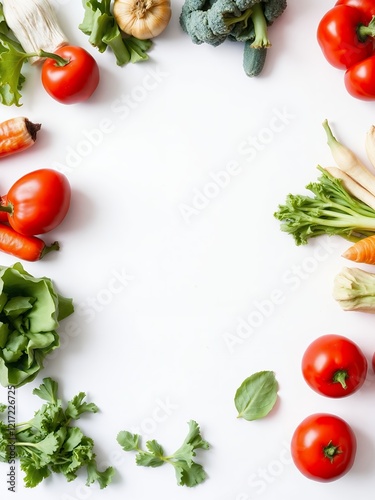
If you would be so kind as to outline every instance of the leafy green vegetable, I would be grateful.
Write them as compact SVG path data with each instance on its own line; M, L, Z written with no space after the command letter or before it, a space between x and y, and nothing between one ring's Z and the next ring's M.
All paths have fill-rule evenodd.
M135 63L149 58L147 53L152 45L152 40L141 40L134 37L123 34L111 12L111 0L83 0L83 5L85 10L83 20L79 27L82 32L89 36L89 42L101 52L105 52L109 46L114 54L118 65L122 66L128 63Z
M43 361L46 355L59 346L59 336L57 330L60 321L74 312L72 300L64 297L57 293L51 280L45 277L36 278L26 272L20 263L16 263L11 267L0 266L0 383L5 387L9 385L18 387L33 380L43 367Z
M245 379L237 390L234 399L239 418L243 418L250 421L265 417L273 408L277 400L278 384L276 380L274 372L270 371L261 371L256 373L255 373Z
M58 396L58 384L50 378L45 378L39 388L34 389L33 393L46 401L39 410L35 412L34 417L26 422L16 424L11 443L15 447L17 460L19 459L21 468L24 473L24 485L31 488L36 486L53 473L62 473L68 481L74 480L81 469L86 467L87 477L86 486L96 482L103 488L110 484L115 470L110 466L102 472L97 470L96 457L94 450L94 441L83 434L79 428L71 425L73 420L77 420L85 412L95 413L99 410L94 403L82 403L86 393L81 393L68 402L65 410L62 403ZM9 461L9 433L6 423L0 419L0 461L5 462ZM0 412L5 409L5 405L0 405Z
M26 55L18 41L14 38L13 34L7 25L3 12L3 7L0 3L0 102L8 106L13 105L20 106L21 91L25 78L21 73L22 67L28 56Z
M323 173L317 182L309 184L305 187L313 193L315 197L288 194L285 205L279 205L279 210L273 215L282 222L281 230L287 232L293 236L297 245L307 244L309 238L325 234L332 235L338 235L350 241L355 241L375 233L375 210L351 195L344 187L341 180L335 178L320 166L317 168Z
M351 268L345 267L335 278L334 282L333 295L334 299L339 303L343 310L350 311L358 311L371 313L375 313L375 274L363 270L358 268Z
M171 455L166 456L162 447L157 441L151 440L146 442L146 450L143 450L140 445L140 436L126 431L122 431L117 435L117 440L120 445L126 451L137 451L136 462L138 466L153 467L157 467L161 466L165 463L171 464L174 468L178 485L182 486L193 487L203 482L207 476L202 466L192 460L196 455L195 450L201 448L206 450L209 449L209 443L202 439L198 424L194 421L190 419L189 426L189 432L180 448Z

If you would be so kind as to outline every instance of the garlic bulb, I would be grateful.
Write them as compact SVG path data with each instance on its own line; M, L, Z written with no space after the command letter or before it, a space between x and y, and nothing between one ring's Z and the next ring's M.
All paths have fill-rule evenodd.
M169 22L171 17L171 5L170 0L115 0L113 8L113 14L120 29L125 33L133 36L139 39L148 39L156 37L165 29Z
M59 25L54 11L48 0L2 0L4 16L7 24L18 40L26 53L34 53L43 50L49 52L54 52L60 47L67 44L68 40ZM34 56L29 62L35 62L42 59Z

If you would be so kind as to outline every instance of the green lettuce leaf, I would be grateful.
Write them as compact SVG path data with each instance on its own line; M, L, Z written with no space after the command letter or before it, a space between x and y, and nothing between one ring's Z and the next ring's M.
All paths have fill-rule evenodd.
M59 336L57 332L60 321L73 313L74 309L72 299L66 298L57 293L51 280L45 277L36 278L27 272L20 263L16 263L11 267L0 266L0 384L4 386L12 385L18 387L34 379L43 367L43 360L47 354L59 346Z

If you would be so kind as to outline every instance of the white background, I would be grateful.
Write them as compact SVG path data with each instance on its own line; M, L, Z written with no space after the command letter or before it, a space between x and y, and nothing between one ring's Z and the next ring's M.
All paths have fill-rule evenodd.
M4 194L18 177L37 168L55 168L66 173L73 190L72 208L63 224L44 238L48 243L58 239L62 250L24 268L33 275L51 277L60 293L73 298L77 310L60 328L62 345L35 381L17 391L17 409L20 419L30 418L42 401L30 394L46 375L56 379L65 400L83 390L102 410L79 421L83 430L95 440L99 466L113 465L116 469L115 481L106 490L85 486L85 475L70 483L56 474L34 489L23 489L22 472L18 470L17 497L34 499L107 499L123 497L132 500L158 499L273 500L278 498L333 499L372 498L375 486L374 376L370 370L365 386L351 397L335 401L315 394L303 380L299 366L304 350L313 339L328 332L345 335L356 341L370 360L375 348L374 317L369 314L342 311L332 297L333 277L349 264L340 255L349 245L344 239L322 237L298 248L290 235L281 232L273 215L288 193L303 194L306 184L320 176L315 166L333 164L321 123L327 117L337 137L365 160L364 137L374 120L375 103L356 100L345 91L342 72L327 65L315 39L318 22L333 3L322 0L290 0L287 9L269 30L272 44L262 75L248 79L242 68L242 45L228 42L220 46L194 45L178 24L182 0L172 2L173 16L167 29L155 42L149 61L119 68L112 53L99 54L77 28L83 17L81 1L55 1L58 17L72 44L82 45L95 56L101 71L101 84L91 101L67 107L52 100L41 87L39 68L27 68L21 108L0 108L1 120L20 115L43 124L34 148L1 161L0 191ZM305 416L320 411L335 413L352 425L358 440L357 460L349 474L329 484L309 481L291 463L289 444L294 429ZM209 474L206 482L194 488L178 487L171 466L156 469L137 467L132 453L123 453L115 438L121 429L137 431L146 439L157 439L169 454L179 447L185 437L190 419L196 419L212 449L198 453L197 459ZM251 423L237 418L233 400L236 389L246 377L259 370L274 370L279 384L279 402L268 417ZM6 489L7 464L0 466L1 498L15 498ZM218 186L218 173L230 168L225 185ZM0 264L12 265L16 259L4 254ZM0 390L1 400L6 401L6 389ZM187 205L195 212L186 217Z

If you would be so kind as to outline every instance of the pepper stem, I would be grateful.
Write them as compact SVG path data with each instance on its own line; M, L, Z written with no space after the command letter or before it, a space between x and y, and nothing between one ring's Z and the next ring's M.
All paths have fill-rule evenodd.
M364 42L367 38L368 37L375 37L375 16L373 16L370 22L367 26L365 25L360 25L357 29L357 34L359 41Z

